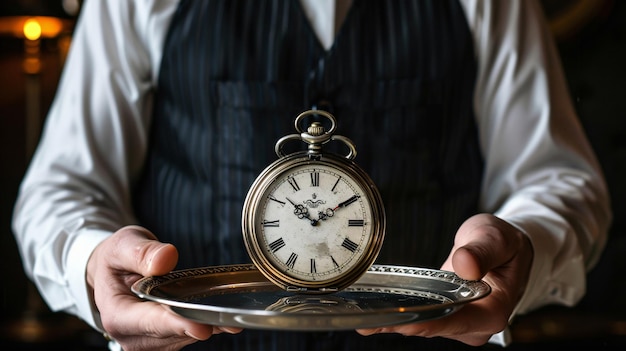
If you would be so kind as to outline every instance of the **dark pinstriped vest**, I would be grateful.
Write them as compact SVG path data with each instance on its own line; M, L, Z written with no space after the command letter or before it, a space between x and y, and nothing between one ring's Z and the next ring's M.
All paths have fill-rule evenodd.
M164 241L173 243L180 249L180 268L220 264L248 262L240 229L242 203L249 186L264 167L276 159L274 144L280 136L293 133L293 120L297 114L314 106L330 110L338 119L338 133L354 140L359 153L356 160L371 176L382 192L388 217L388 230L384 246L377 262L439 267L452 246L452 238L461 222L476 212L482 173L482 164L472 106L476 67L471 36L461 6L455 1L355 1L330 51L324 51L297 0L219 0L214 1L182 1L175 15L165 44L151 134L151 145L144 173L137 186L136 207L139 220Z
M383 1L355 1L330 51L324 51L297 0L240 0L182 1L175 15L166 41L154 111L149 153L142 178L137 182L135 202L138 219L163 241L174 243L180 251L179 268L249 262L243 243L240 224L242 204L250 184L264 167L276 159L274 144L283 135L293 133L293 118L313 106L330 110L338 119L338 134L350 137L358 147L357 162L370 174L382 193L388 217L388 231L378 262L438 267L450 251L454 233L463 220L476 213L482 174L482 164L472 106L476 69L471 37L460 3L445 0ZM354 332L322 333L262 332L247 330L240 336L219 335L193 348L238 349L322 350L415 349L418 343L448 343L439 339L403 338L393 334L359 338Z

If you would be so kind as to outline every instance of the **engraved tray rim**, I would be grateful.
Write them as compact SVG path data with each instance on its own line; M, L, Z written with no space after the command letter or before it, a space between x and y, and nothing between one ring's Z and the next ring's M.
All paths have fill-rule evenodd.
M293 311L295 307L283 301L277 309L267 309L277 304L263 308L248 308L193 302L201 295L195 290L202 289L202 296L227 295L241 291L247 296L262 296L280 301L291 298L297 301L305 296L310 297L314 300L329 298L334 299L334 294L305 295L286 292L268 281L253 264L236 264L186 269L173 271L163 276L144 277L132 284L131 291L142 299L162 304L183 317L206 324L254 329L317 331L326 331L370 328L418 322L440 318L455 312L468 303L485 297L491 293L491 287L483 280L473 281L464 280L452 272L427 268L374 264L359 280L344 291L367 295L376 293L391 296L391 306L379 306L366 310L355 310L351 304L339 304L346 308L332 310L320 309L319 304L312 304L313 308L303 302L301 310ZM407 305L404 301L413 296L425 296L434 298L440 303L420 305ZM195 291L186 296L183 292L187 289ZM362 303L357 295L356 304Z

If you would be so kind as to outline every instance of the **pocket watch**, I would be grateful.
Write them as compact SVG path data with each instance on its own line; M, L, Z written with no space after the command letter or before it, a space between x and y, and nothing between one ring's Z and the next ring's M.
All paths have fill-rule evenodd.
M344 289L360 278L374 262L382 246L386 224L384 208L380 194L372 180L353 160L356 156L355 144L346 137L334 134L337 122L333 115L323 110L310 110L302 113L295 118L295 129L300 133L284 136L276 142L275 151L279 158L264 169L251 186L247 194L242 211L242 227L245 246L252 261L260 272L273 283L288 291L307 293L329 293ZM345 155L323 151L323 146L330 141L343 143L348 150ZM301 141L309 145L307 149L286 155L283 150L285 144L292 141ZM316 115L328 120L330 126L328 130L318 121L312 122L306 129L302 128L306 116Z

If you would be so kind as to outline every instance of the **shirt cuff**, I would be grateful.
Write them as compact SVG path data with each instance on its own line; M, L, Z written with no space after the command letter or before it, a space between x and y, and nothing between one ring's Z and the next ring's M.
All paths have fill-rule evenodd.
M504 347L509 346L511 342L511 334L510 330L507 326L504 330L496 334L492 335L488 342L490 344L498 345Z
M525 211L523 206L513 206L509 205L495 215L517 228L528 237L533 248L533 260L525 292L510 317L509 322L513 320L514 316L526 313L548 304L574 305L585 293L585 267L581 253L576 251L576 246L567 242L573 240L568 235L568 227L554 215L550 216L544 213ZM530 222L527 218L533 218Z
M110 231L87 229L80 232L76 237L68 253L66 267L67 280L69 285L69 290L75 302L77 310L77 316L93 327L101 331L103 330L98 311L93 300L93 293L86 280L87 266L88 261L96 246L112 234Z

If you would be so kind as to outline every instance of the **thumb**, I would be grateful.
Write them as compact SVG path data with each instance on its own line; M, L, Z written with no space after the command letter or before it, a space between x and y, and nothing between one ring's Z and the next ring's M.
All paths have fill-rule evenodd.
M488 269L482 267L486 266L485 261L489 255L485 255L484 247L480 247L476 242L459 248L452 254L452 264L454 272L460 277L467 280L480 280L488 271Z
M178 251L172 244L162 243L158 241L153 233L143 227L135 226L127 226L117 231L111 238L115 249L110 251L111 259L108 261L112 268L124 271L133 272L145 276L163 275L174 269L178 260Z
M462 278L470 280L478 280L494 268L502 266L511 260L514 256L516 252L515 245L516 235L511 235L511 232L515 232L518 230L504 221L492 215L483 214L475 216L467 220L459 229L455 238L455 246L447 263L451 263L454 272Z

